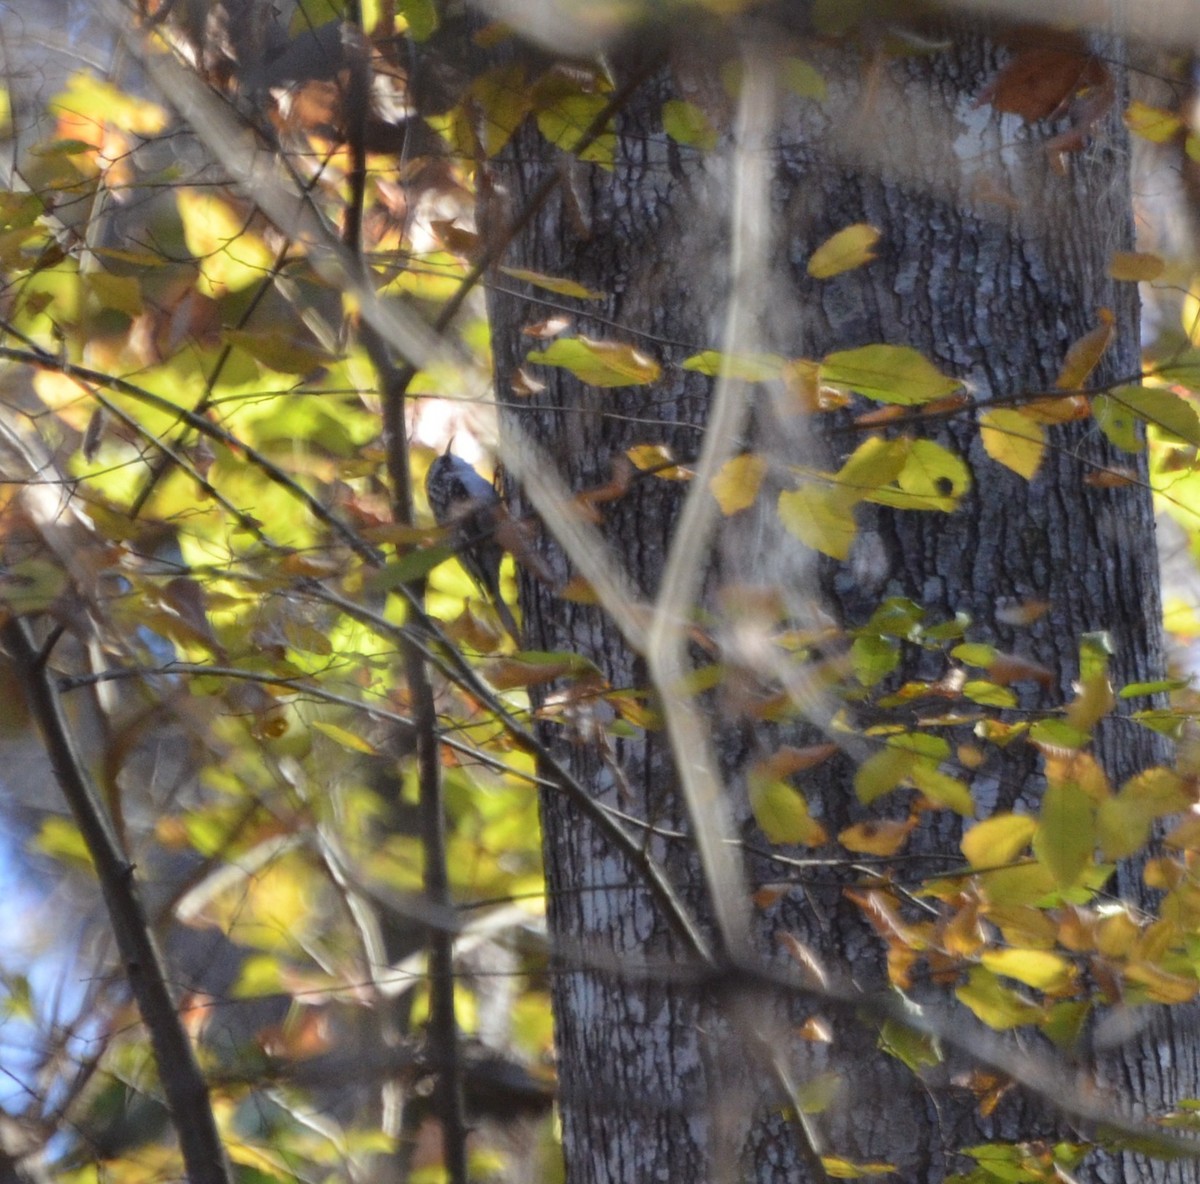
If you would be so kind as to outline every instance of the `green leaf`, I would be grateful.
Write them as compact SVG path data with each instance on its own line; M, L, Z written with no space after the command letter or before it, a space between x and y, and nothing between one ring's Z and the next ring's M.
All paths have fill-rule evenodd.
M1004 465L1027 480L1031 480L1039 468L1045 449L1045 428L1018 410L1000 408L983 414L980 418L980 432L984 449L991 458Z
M1091 740L1090 734L1075 727L1061 719L1044 719L1033 724L1029 731L1029 737L1034 742L1060 748L1083 749Z
M1097 811L1096 821L1097 839L1104 859L1123 859L1135 853L1148 841L1155 813L1146 808L1145 804L1123 794L1101 801Z
M222 333L228 344L239 347L268 369L282 373L304 376L336 360L333 356L314 344L298 340L283 330L255 331L228 329Z
M992 867L1010 863L1023 853L1031 841L1038 828L1037 820L1029 816L1007 813L997 815L977 824L967 831L960 843L961 850L973 867Z
M616 342L593 340L583 336L572 338L559 338L544 350L531 351L527 356L527 361L540 364L565 368L590 385L608 388L650 384L658 380L661 374L661 368L658 363L632 346Z
M1146 682L1138 682L1127 684L1118 693L1118 698L1123 699L1167 693L1186 689L1192 685L1192 678L1181 678L1177 679L1163 679Z
M1200 418L1191 403L1172 391L1160 388L1134 387L1124 387L1112 392L1111 400L1123 405L1141 420L1158 428L1169 436L1195 447L1200 447Z
M1034 852L1040 862L1049 869L1059 887L1066 888L1076 884L1092 860L1096 843L1094 805L1084 790L1072 782L1050 784L1046 788L1043 797L1038 830L1033 839Z
M974 812L974 803L968 786L963 781L943 772L930 762L918 761L911 770L910 779L915 787L928 799L938 805L948 808L965 817L970 817Z
M873 687L898 667L901 657L899 647L895 642L876 636L866 635L856 638L851 647L850 656L855 676L864 687Z
M798 1109L807 1115L823 1113L837 1098L844 1084L843 1075L832 1071L826 1071L807 1078L797 1086L794 1096Z
M798 57L787 57L782 60L781 75L784 86L794 94L802 98L808 98L821 102L827 98L828 90L824 76L808 62Z
M438 566L456 555L456 550L449 546L435 546L414 550L398 560L388 563L382 568L370 574L364 582L364 591L374 594L386 592L421 578Z
M997 651L993 646L982 643L963 643L953 648L950 652L952 657L966 664L986 669L990 668L996 659Z
M848 387L867 397L881 402L904 405L918 405L947 397L961 387L960 382L943 374L919 352L909 347L876 344L830 354L821 362L821 377L825 382Z
M866 625L858 631L861 636L871 633L894 637L904 640L916 640L920 632L919 628L925 617L925 610L907 597L889 597L875 609Z
M866 264L876 257L875 248L882 234L876 227L864 223L856 223L837 232L817 247L807 265L808 274L817 279L825 279Z
M890 1019L881 1026L878 1043L881 1049L899 1060L915 1073L919 1073L922 1069L942 1064L943 1057L936 1041L931 1037Z
M855 772L854 787L859 801L867 805L906 782L915 766L921 760L916 754L892 747L887 747L873 754L860 764Z
M984 680L968 680L963 687L963 695L973 702L985 706L1000 708L1011 708L1017 706L1018 699L1015 693L1009 688Z
M663 128L670 137L680 144L707 152L715 148L719 140L718 130L701 108L685 100L673 99L665 102L662 108Z
M1139 419L1126 403L1106 395L1099 395L1092 400L1093 418L1109 441L1122 450L1133 453L1141 452L1145 444L1139 426Z
M406 24L408 35L418 43L425 41L437 31L439 24L438 8L434 0L399 0L397 7L398 15L402 16Z
M826 841L825 830L810 815L804 796L788 783L778 778L751 776L749 783L749 795L751 810L759 827L770 842L793 845L820 845Z
M690 356L680 364L682 369L713 376L723 373L746 382L766 382L780 377L788 363L782 356L771 354L728 354L710 349Z
M356 733L329 722L317 720L312 723L313 729L321 732L340 745L350 751L361 753L367 755L380 755L375 747Z

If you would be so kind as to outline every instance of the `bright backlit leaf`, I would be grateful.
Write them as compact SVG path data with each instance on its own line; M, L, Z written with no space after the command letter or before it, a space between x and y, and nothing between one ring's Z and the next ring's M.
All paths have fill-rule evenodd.
M998 975L1019 981L1030 987L1044 991L1059 991L1070 985L1074 979L1074 970L1070 961L1058 954L1036 949L997 949L984 951L980 959L984 967Z

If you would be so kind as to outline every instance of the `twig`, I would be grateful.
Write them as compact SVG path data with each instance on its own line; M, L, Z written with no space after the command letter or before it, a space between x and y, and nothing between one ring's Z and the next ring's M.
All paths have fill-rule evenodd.
M40 660L40 649L26 620L14 616L2 627L2 636L43 737L58 782L93 861L128 982L150 1036L163 1088L191 1184L232 1184L231 1170L217 1128L207 1087L169 987L163 963L140 897L134 868L127 860L73 741L52 676Z

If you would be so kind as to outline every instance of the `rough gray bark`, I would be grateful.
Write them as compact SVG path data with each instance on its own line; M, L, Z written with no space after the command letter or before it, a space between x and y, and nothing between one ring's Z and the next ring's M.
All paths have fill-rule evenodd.
M890 61L844 47L789 46L825 71L832 90L824 105L789 99L780 119L774 204L779 220L778 274L763 332L783 355L811 357L876 341L914 346L985 400L1051 388L1068 347L1095 325L1099 308L1113 309L1119 332L1096 380L1137 373L1136 291L1107 279L1108 256L1132 243L1127 146L1117 116L1059 175L1040 141L1049 133L973 105L1004 56L984 37L958 34L950 51ZM844 1020L831 1047L807 1045L787 1029L808 1011L707 999L663 971L678 951L631 870L560 796L542 801L552 930L561 951L555 993L565 1151L572 1184L740 1177L766 1182L811 1178L751 1033L778 1043L798 1081L831 1067L844 1077L838 1101L816 1120L823 1153L897 1163L901 1181L932 1182L970 1166L956 1151L977 1142L1072 1135L1046 1104L1015 1091L988 1120L951 1080L954 1062L920 1079L877 1050L878 1031ZM953 516L861 508L859 540L847 564L821 567L822 602L845 627L859 625L886 596L912 598L936 621L963 610L975 621L971 635L1060 671L1059 686L1023 696L1023 710L1069 699L1081 633L1105 629L1113 637L1115 685L1160 674L1162 645L1150 499L1142 486L1096 490L1082 480L1096 466L1131 464L1089 422L1052 428L1052 450L1030 483L986 457L970 416L924 430L969 461L974 489ZM718 341L729 185L719 153L706 158L672 143L661 130L660 104L719 68L715 46L681 49L620 118L616 170L575 170L583 201L554 197L515 242L506 263L574 279L609 296L575 315L578 333L630 341L665 363L655 387L597 392L562 372L540 371L548 389L515 412L578 490L605 484L611 459L633 444L662 440L684 459L699 451L711 380L670 365ZM761 917L764 956L786 962L777 935L797 935L830 971L867 990L886 983L880 945L843 892L861 873L829 866L807 876ZM686 829L663 736L617 740L610 755L552 728L546 737L600 800L665 827ZM1196 1042L1165 1014L1102 1068L1141 1112L1152 1113L1200 1090ZM564 602L527 580L523 597L530 648L579 651L598 661L614 688L644 686L644 671L597 609ZM810 562L769 513L732 521L713 572L715 581L777 583L802 607L814 600ZM643 481L606 510L605 529L645 595L652 597L669 543L679 491L665 482ZM750 443L783 467L824 457L832 469L862 439L843 418L814 447L811 421L779 415L763 402ZM996 752L972 775L979 816L1038 800L1037 754L1019 746ZM811 250L834 231L860 220L884 231L878 261L820 284L804 273ZM545 313L514 294L491 295L498 391L502 400L528 346L519 330ZM1161 741L1134 723L1105 723L1095 749L1114 784L1165 755ZM560 160L529 128L498 171L515 209ZM830 833L867 815L855 802L846 761L806 784L808 800ZM908 848L910 878L939 871L958 852L959 820L933 814ZM703 914L704 892L689 845L657 837L649 845ZM1108 1161L1093 1168L1102 1179L1197 1180L1196 1165ZM739 773L763 739L728 725L721 745L731 790L740 800ZM1037 599L1052 605L1042 620L1017 630L996 615L1004 603ZM906 654L904 678L938 677L937 661L919 652ZM786 878L776 863L756 858L748 869L752 885ZM747 842L765 849L743 802L738 809ZM1119 890L1136 895L1138 876L1126 873Z

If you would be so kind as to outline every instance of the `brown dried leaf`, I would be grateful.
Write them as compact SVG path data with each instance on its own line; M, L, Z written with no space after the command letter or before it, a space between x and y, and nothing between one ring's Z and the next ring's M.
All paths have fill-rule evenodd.
M1111 86L1111 76L1103 62L1085 52L1065 46L1033 45L1020 50L1000 72L975 103L977 107L989 103L998 111L1017 115L1030 123L1062 113L1073 98L1087 88Z

